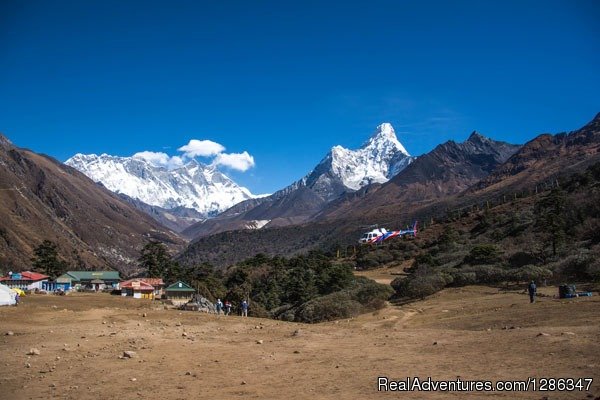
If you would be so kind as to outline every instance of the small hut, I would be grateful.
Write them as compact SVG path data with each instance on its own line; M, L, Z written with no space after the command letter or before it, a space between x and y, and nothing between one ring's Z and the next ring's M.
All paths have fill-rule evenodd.
M179 281L169 286L165 290L167 299L171 300L174 303L180 303L178 304L186 303L194 297L195 291L191 286L181 281Z
M165 286L164 282L162 278L152 278L142 277L144 278L139 278L140 281L144 282L153 286L154 288L154 297L157 298L161 298L163 294Z
M144 299L154 299L154 292L155 288L151 285L145 282L138 279L132 279L121 283L121 291L122 295L127 296L132 296L133 298Z

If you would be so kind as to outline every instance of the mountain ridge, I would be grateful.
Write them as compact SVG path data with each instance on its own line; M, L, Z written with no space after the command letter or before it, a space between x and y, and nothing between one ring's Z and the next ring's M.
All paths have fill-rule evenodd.
M332 147L322 160L307 175L273 194L250 204L243 202L224 212L215 218L195 224L184 230L182 234L190 239L226 230L243 229L254 221L270 221L265 226L283 226L305 222L322 210L327 204L345 193L358 190L370 184L387 182L390 177L407 167L414 160L398 140L391 124L382 122L358 150L350 150L338 145Z
M179 167L170 169L164 166L157 166L141 157L122 157L105 154L100 155L92 154L87 155L79 153L66 160L65 164L73 167L82 172L96 182L101 182L107 188L116 193L124 194L147 205L168 209L183 207L196 210L204 218L215 215L241 201L255 197L245 188L238 185L214 166L207 166L193 159Z

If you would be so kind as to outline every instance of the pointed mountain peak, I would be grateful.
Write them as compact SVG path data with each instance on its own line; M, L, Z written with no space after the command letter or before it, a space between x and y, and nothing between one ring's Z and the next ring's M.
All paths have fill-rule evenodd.
M192 158L183 165L183 167L187 168L191 168L199 166L202 167L206 167L204 164L193 158Z
M386 150L393 148L407 156L410 156L402 144L398 140L393 126L390 123L386 122L377 126L376 130L371 136L368 141L364 143L361 149L370 149L388 152L390 150Z
M377 126L376 131L371 135L371 140L391 140L398 141L393 127L390 123L386 122Z
M477 131L473 131L467 140L469 142L480 142L489 140L488 138L482 135L478 132Z

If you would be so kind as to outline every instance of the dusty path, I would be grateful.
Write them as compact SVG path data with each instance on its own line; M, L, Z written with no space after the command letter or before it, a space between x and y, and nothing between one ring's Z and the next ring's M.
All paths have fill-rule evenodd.
M531 306L525 295L486 287L468 287L444 291L423 301L400 307L390 306L378 312L353 319L313 325L306 325L251 318L225 317L164 309L155 303L100 294L78 294L62 297L37 295L25 298L21 307L0 309L0 361L2 367L0 390L5 399L46 399L52 397L71 399L211 399L256 398L298 399L313 398L338 399L371 398L472 398L581 399L600 396L600 297L560 300L545 297ZM469 393L465 392L377 393L377 376L401 379L412 377L443 379L525 379L529 377L590 377L595 379L590 392ZM136 351L136 357L129 359L118 358L127 350ZM33 347L39 348L41 355L25 355Z

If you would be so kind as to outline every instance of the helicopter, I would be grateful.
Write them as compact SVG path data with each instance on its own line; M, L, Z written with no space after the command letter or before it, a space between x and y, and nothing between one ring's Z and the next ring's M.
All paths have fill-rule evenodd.
M418 224L416 220L410 229L403 230L389 231L384 228L379 228L377 227L369 232L365 232L359 240L358 242L361 244L377 244L381 243L386 240L395 237L401 237L406 236L415 237L417 233L417 226Z

